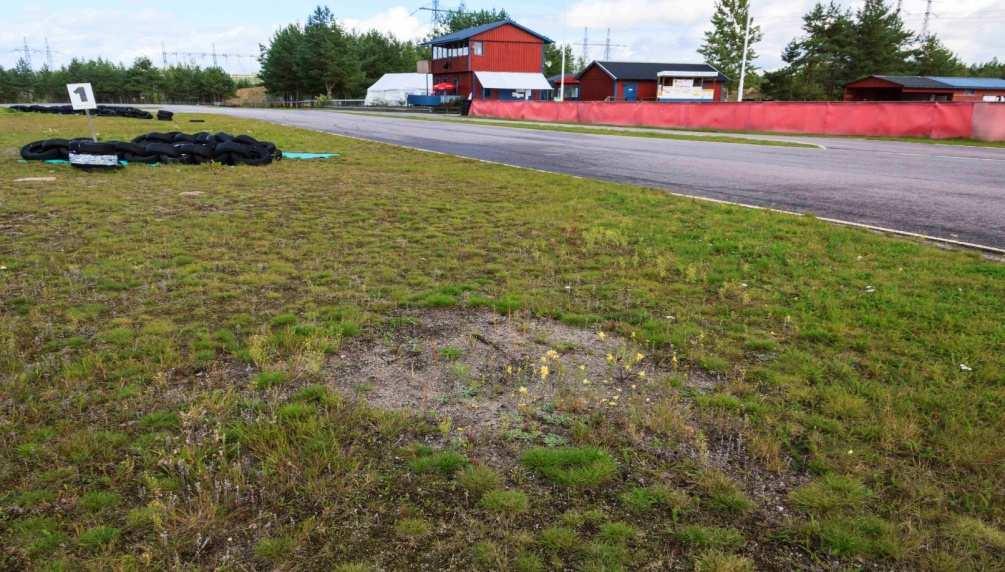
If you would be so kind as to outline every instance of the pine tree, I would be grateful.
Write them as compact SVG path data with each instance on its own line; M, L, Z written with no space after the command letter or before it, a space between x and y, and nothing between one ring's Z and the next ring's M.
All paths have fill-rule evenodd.
M855 24L850 13L832 1L827 5L818 3L803 18L803 36L793 40L786 46L782 59L787 64L784 68L766 74L762 91L771 98L783 100L816 100L835 99L840 98L844 83L850 80L855 40Z
M913 55L911 65L913 73L918 75L945 76L963 75L967 72L967 68L952 51L945 47L936 35L930 34L922 40L921 44Z
M915 38L913 33L907 30L897 11L888 6L884 0L866 0L856 16L854 49L852 55L851 79L877 74L893 74L909 72L908 58L911 52L910 47Z
M717 0L711 20L712 29L705 31L703 43L698 51L708 63L716 67L728 77L735 85L739 85L743 55L745 27L750 8L748 0ZM746 85L750 86L756 83L758 79L756 66L752 63L757 57L754 46L762 39L763 35L759 26L754 24L752 19L747 52Z
M300 72L299 56L304 38L303 30L299 24L291 24L276 32L267 47L261 46L260 69L259 76L269 93L287 100L300 98L305 88L303 76Z

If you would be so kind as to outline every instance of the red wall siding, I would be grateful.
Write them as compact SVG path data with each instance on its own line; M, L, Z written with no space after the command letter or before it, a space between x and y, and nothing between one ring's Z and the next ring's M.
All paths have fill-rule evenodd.
M475 55L471 48L471 70L489 71L542 73L543 55L543 42L538 38L510 25L505 25L472 37L471 42L479 41L483 42L483 53L480 57Z
M608 97L614 95L614 80L598 66L594 65L584 72L580 79L580 101L602 101Z
M650 100L648 101L655 100L657 95L657 83L655 79L651 81L633 81L637 86L636 93L637 101ZM633 82L631 80L626 81L618 80L617 97L622 100L625 97L624 92L624 84Z
M964 91L958 91L954 93L952 101L961 102L982 102L985 95L994 96L1005 96L1005 90L978 90L973 94L969 95Z
M468 67L468 56L462 56L460 57L448 58L433 60L431 65L432 73L451 73L467 71Z

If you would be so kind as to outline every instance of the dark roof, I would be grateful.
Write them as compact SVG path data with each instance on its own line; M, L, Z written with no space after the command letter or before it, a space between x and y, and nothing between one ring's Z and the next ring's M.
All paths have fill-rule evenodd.
M565 79L565 84L574 83L579 83L579 78L575 75L577 74L567 73ZM553 84L561 84L562 74L555 74L555 75L548 77L548 81Z
M521 25L510 19L505 19L461 30L431 39L424 44L434 46L443 45L462 41L496 28L509 24L540 39L547 44L553 43L552 40Z
M849 83L849 85L871 78L875 78L887 81L908 89L935 89L940 90L963 89L1005 89L1005 79L991 78L959 77L931 76L876 75L872 75Z
M594 61L583 70L580 75L594 65L598 65L616 79L633 81L644 80L656 81L658 72L672 70L714 72L718 73L718 81L728 81L728 78L712 65L705 63L667 63L645 62L628 62Z

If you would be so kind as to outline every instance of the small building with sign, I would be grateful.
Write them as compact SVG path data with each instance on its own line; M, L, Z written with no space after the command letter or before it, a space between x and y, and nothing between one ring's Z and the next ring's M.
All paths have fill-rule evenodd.
M1005 79L993 78L928 76L873 75L845 84L844 101L923 101L946 102L1005 102Z
M548 78L549 83L551 84L553 97L555 99L559 99L558 95L564 84L564 100L569 101L579 100L580 96L580 82L576 74L568 73L565 75L564 82L561 74L557 74Z
M593 61L578 75L581 101L629 101L690 102L718 102L724 100L728 78L712 65L704 63L673 63Z
M432 49L431 71L434 85L451 87L436 92L461 98L504 100L519 99L551 99L551 86L543 74L544 60L544 45L554 43L550 39L511 20L507 19L462 30L431 39L427 43Z

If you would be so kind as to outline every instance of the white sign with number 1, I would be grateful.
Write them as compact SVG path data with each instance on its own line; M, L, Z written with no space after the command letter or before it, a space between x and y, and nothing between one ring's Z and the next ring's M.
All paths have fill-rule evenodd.
M73 83L67 85L71 104L74 110L87 110L96 109L97 105L93 93L92 87L90 83Z

